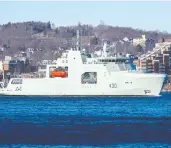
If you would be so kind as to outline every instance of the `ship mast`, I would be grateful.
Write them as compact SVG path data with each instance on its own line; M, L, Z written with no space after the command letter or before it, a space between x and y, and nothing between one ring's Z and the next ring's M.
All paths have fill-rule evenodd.
M76 45L76 50L78 51L82 50L82 37L80 42L80 38L80 32L81 31L77 30L77 34Z
M79 51L80 50L80 46L79 35L79 30L77 30L77 34L76 45L76 50Z

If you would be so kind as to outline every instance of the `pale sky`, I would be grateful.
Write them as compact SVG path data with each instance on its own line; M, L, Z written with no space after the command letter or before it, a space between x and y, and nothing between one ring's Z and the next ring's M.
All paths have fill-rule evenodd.
M17 1L13 0L13 2L0 2L0 25L9 22L37 21L46 21L44 22L50 21L57 26L63 25L67 26L68 25L75 25L79 22L87 24L98 25L100 22L100 20L103 20L105 24L115 26L119 26L130 27L148 30L154 30L167 31L171 33L171 2L113 2L93 2L89 1L81 2L83 1L67 2L36 2L31 1L29 2L25 2Z

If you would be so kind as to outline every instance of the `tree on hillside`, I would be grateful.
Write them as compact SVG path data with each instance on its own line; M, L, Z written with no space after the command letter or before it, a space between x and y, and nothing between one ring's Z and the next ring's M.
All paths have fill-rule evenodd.
M47 24L47 29L51 30L51 25L50 20Z
M56 28L54 23L51 24L51 29L55 30Z
M47 30L44 30L43 33L44 36L47 36Z
M97 45L99 41L100 40L96 37L94 37L94 38L90 40L90 44L93 45Z

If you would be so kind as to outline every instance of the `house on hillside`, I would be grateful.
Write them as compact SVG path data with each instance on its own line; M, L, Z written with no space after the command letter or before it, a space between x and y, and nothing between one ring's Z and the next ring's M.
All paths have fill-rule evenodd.
M145 34L144 36L143 34L141 38L139 38L133 39L133 45L135 46L140 45L144 48L145 48L146 38Z

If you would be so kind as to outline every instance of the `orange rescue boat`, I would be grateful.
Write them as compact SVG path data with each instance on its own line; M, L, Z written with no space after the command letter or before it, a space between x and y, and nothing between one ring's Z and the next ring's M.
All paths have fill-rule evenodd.
M67 75L68 74L64 71L60 71L54 70L51 72L51 76L54 77L66 77Z

